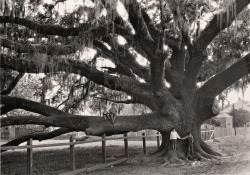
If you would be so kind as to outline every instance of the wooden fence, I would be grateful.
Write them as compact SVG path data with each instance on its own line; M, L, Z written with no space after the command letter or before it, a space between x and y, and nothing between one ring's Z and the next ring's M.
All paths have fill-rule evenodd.
M99 139L88 141L78 141L76 142L71 136L68 143L58 143L50 144L36 145L32 145L33 141L34 140L30 139L27 141L27 145L23 146L7 146L1 147L1 150L12 150L23 149L27 149L27 174L32 175L33 173L33 149L36 148L52 147L68 145L70 150L70 166L72 171L70 172L65 173L65 175L73 175L82 172L89 172L97 169L102 168L120 163L126 161L129 157L128 140L131 139L136 139L140 138L142 141L143 149L143 153L145 154L147 153L146 148L146 138L156 138L158 148L160 145L160 133L159 135L158 131L156 135L145 135L145 133L142 133L142 136L129 136L128 138L127 134L125 134L121 137L115 137L107 138L104 134L101 139ZM88 143L93 143L95 142L102 142L102 156L103 164L92 167L80 169L76 170L75 153L75 145L83 144ZM120 140L123 139L124 141L124 148L125 158L111 162L107 163L106 158L106 141L111 140Z
M32 175L33 173L33 149L35 148L50 147L63 146L68 145L70 150L70 166L72 171L63 174L61 175L68 174L73 175L82 172L89 172L97 169L102 168L120 163L126 161L129 157L128 140L131 139L141 139L142 141L143 149L143 153L145 154L147 153L146 144L146 138L156 138L157 145L159 148L160 144L160 135L158 131L155 135L146 135L143 132L141 136L129 136L125 134L120 137L113 137L107 138L104 134L101 139L97 139L88 141L78 141L76 142L71 136L68 143L42 144L44 145L33 145L32 143L32 139L28 140L26 146L7 146L1 147L1 150L10 150L23 149L27 149L27 156L28 160L27 165L27 174ZM83 144L88 143L93 143L95 142L102 142L102 156L103 164L92 167L80 169L76 170L75 153L75 145ZM125 158L111 162L107 163L106 158L106 141L108 141L109 140L124 140L124 152ZM204 141L209 140L220 137L225 137L234 135L235 133L233 128L214 128L216 129L212 130L201 131L201 135ZM237 128L236 131L237 134L242 134L244 133L246 128Z

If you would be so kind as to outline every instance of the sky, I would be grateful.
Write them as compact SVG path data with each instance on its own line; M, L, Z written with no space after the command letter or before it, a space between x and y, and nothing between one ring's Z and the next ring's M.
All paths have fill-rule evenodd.
M240 98L242 99L242 95L241 91L238 93L234 91L232 93L231 91L228 95L228 99L226 100L230 101L231 104L237 102L239 97ZM245 102L246 101L249 101L250 103L250 88L249 86L246 90L244 97Z

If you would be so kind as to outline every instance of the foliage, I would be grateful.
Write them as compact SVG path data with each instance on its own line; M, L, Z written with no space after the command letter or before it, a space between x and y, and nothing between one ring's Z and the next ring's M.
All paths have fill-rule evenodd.
M246 123L250 122L250 112L246 110L242 109L235 109L233 113L233 111L230 112L230 115L234 117L234 126L237 127L245 126L246 124Z
M209 124L215 127L220 127L221 125L221 124L218 120L217 121L215 117L212 118L204 122L207 124Z

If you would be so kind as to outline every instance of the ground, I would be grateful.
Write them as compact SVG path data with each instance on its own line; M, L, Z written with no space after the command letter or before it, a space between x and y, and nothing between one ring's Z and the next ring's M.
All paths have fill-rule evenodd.
M161 175L165 174L172 175L180 175L187 174L185 175L201 174L205 175L218 174L228 174L245 175L250 174L250 129L249 127L245 136L230 137L218 140L215 142L209 142L209 144L216 150L226 155L223 159L209 162L190 162L183 165L178 165L162 166L158 163L127 163L99 170L89 173L89 175L101 175L105 174L114 175L130 175L134 174L153 175ZM40 175L42 174L46 175L50 174L57 175L60 173L70 171L69 164L69 150L64 148L59 149L49 150L42 150L34 152L34 174ZM1 157L1 174L5 175L10 174L25 174L26 168L26 163L24 160L26 156L25 152L10 152L4 153ZM80 147L76 149L76 167L77 169L99 164L102 162L101 155L101 150L100 143L93 144L93 143L86 148ZM112 141L108 141L107 154L108 161L112 161L116 159L119 159L124 157L123 141L118 142ZM135 156L142 156L142 141L129 141L129 149L130 157ZM156 140L152 141L147 141L147 152L153 152L156 148Z
M219 142L215 142L209 143L213 148L225 154L225 157L221 160L217 161L205 162L196 162L196 165L192 166L192 163L183 165L174 165L166 167L167 166L159 166L159 164L152 163L148 164L127 164L109 168L95 172L89 174L92 175L100 175L104 174L115 175L119 174L120 175L134 175L138 174L149 175L162 175L166 174L171 175L182 175L184 174L189 175L198 174L211 175L213 174L250 175L250 128L248 128L245 136L239 136L231 138L231 137L219 140Z

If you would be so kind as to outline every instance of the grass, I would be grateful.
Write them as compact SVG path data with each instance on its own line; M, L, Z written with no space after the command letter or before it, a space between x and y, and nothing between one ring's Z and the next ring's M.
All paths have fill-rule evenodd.
M64 172L70 171L70 154L69 149L59 149L55 150L50 150L34 151L33 156L33 174L38 175L51 175L58 174ZM6 152L1 155L1 175L22 175L27 174L27 156L26 151L13 152L9 151L11 152ZM99 145L98 147L93 147L87 148L77 147L75 148L76 158L76 169L85 168L83 167L88 167L102 163L102 149ZM123 158L124 158L124 146L107 146L106 150L107 154L107 162ZM143 154L143 151L142 147L134 146L129 146L129 155L134 156ZM156 150L156 146L152 147L148 146L147 149L148 152L152 152Z
M249 143L247 142L245 142L244 136L239 136L235 137L230 137L225 139L221 139L217 142L208 143L209 145L213 147L214 150L222 153L228 155L234 155L239 153L243 151L248 149L249 147Z

